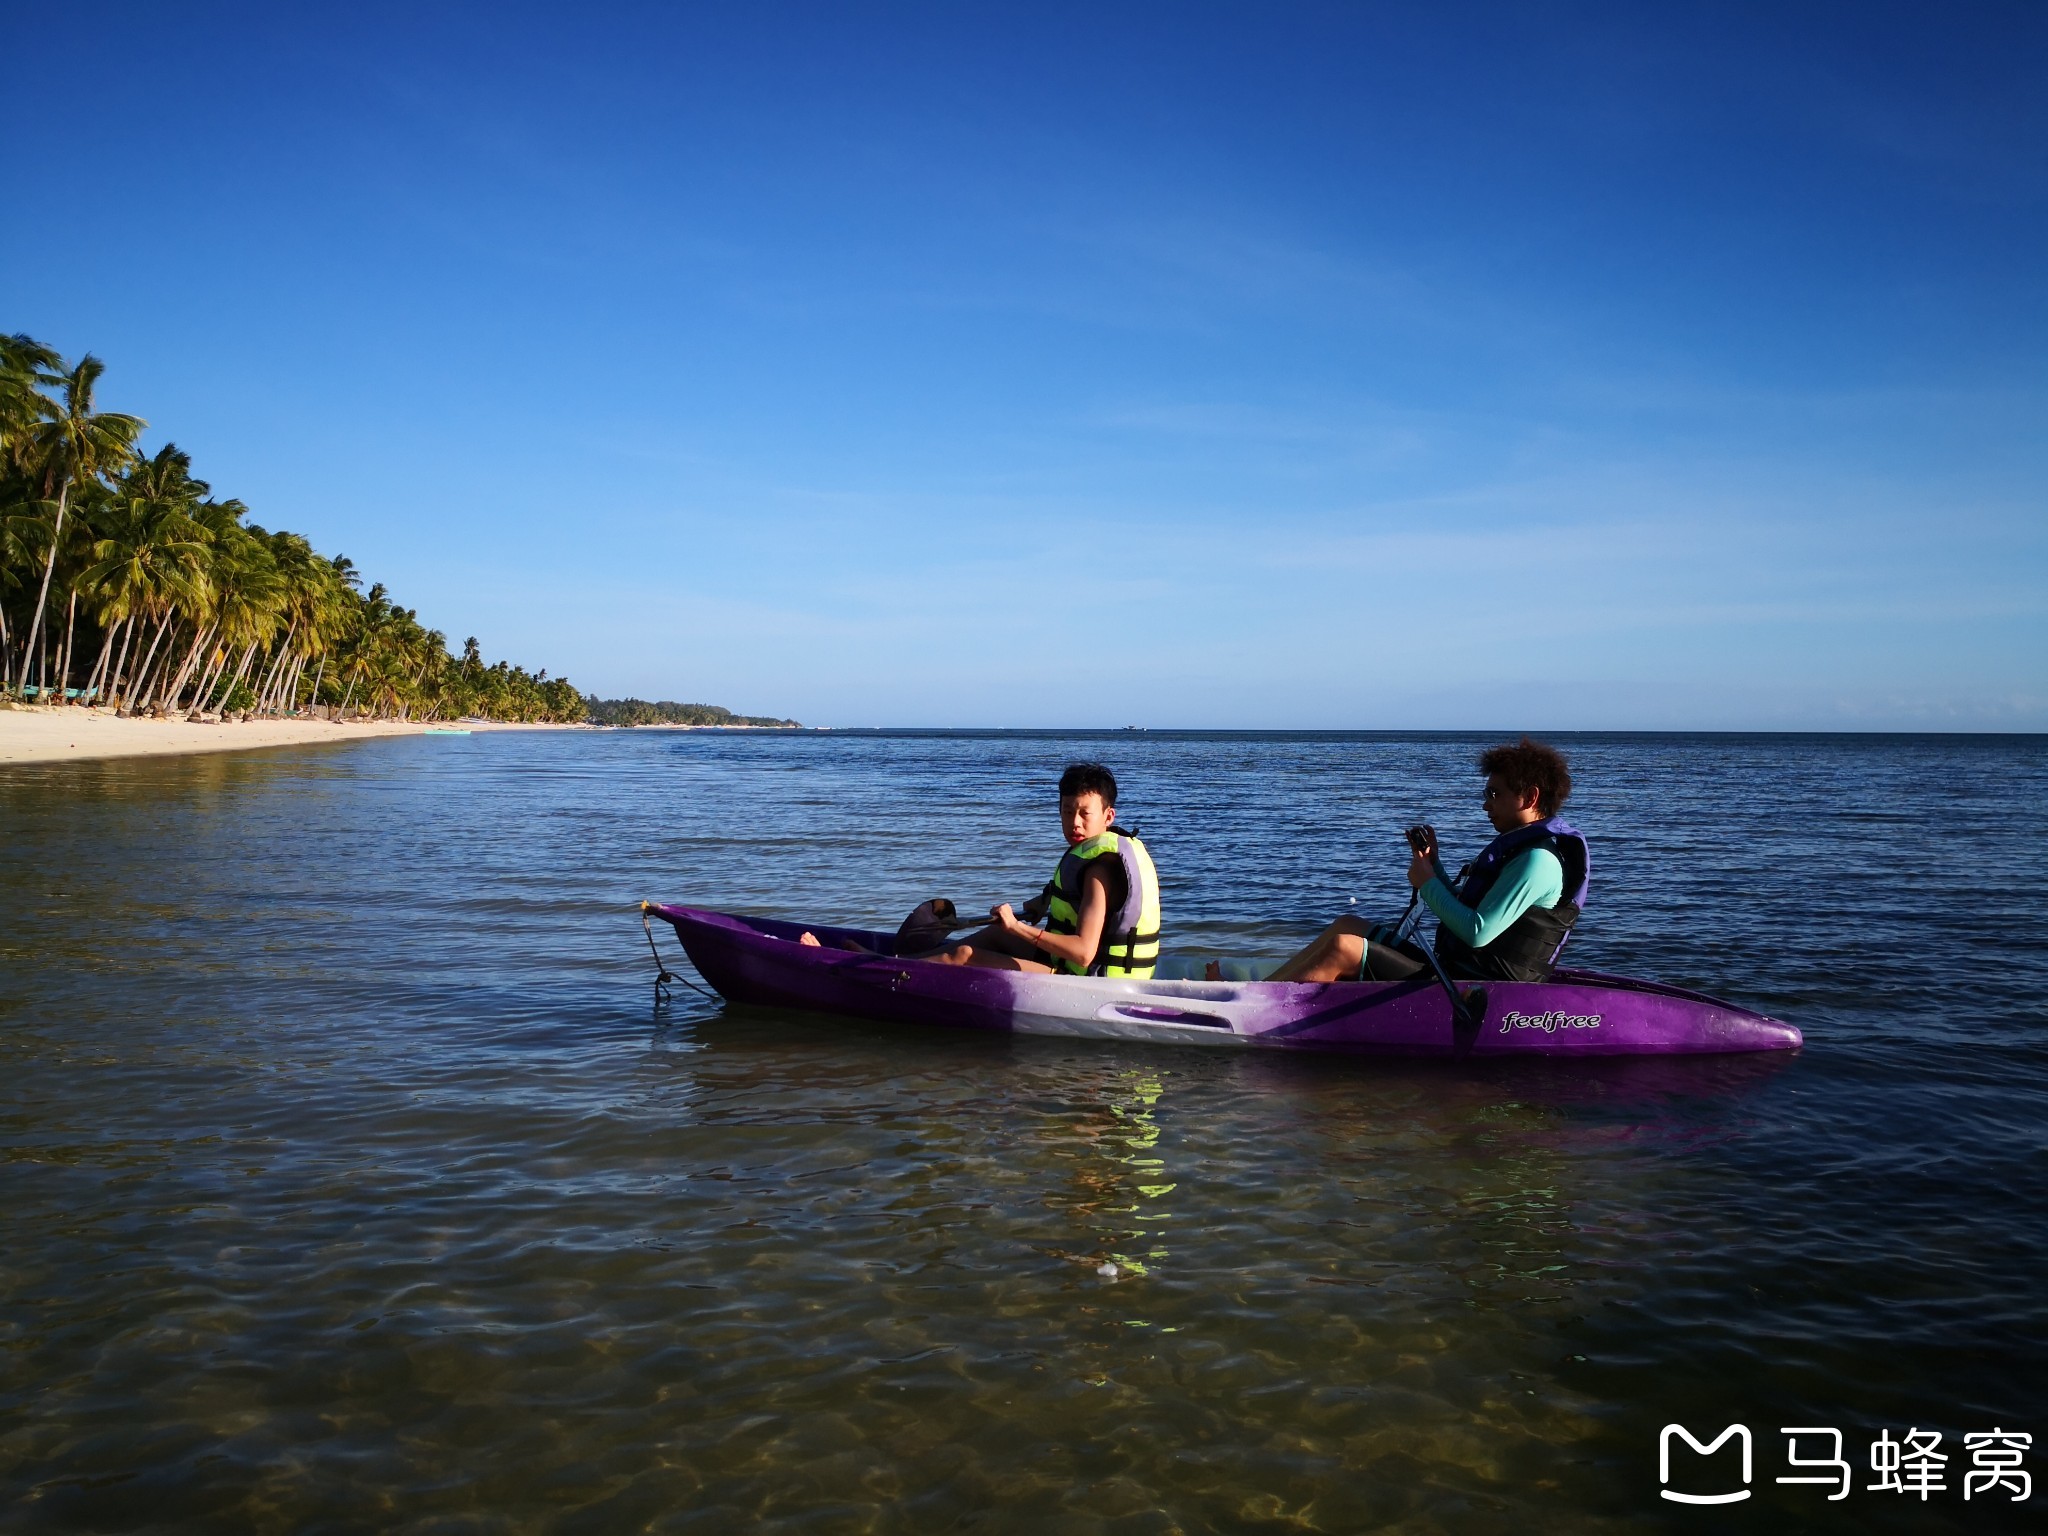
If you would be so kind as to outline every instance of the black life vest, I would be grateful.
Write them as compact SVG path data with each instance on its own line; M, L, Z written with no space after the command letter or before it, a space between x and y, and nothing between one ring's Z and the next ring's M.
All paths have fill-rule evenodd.
M1553 908L1529 908L1492 941L1476 950L1440 926L1436 949L1447 970L1466 978L1517 981L1546 980L1586 902L1591 858L1584 835L1556 815L1498 836L1464 871L1455 895L1463 905L1476 909L1510 861L1533 848L1544 848L1558 858L1563 868L1563 893Z

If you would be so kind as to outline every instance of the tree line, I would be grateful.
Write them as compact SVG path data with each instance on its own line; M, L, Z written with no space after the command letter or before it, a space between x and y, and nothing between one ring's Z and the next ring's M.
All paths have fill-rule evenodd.
M737 715L725 707L667 701L651 702L634 698L611 700L585 698L588 719L595 724L625 726L668 724L700 726L742 726L772 728L799 728L796 721L769 717Z
M120 707L127 712L293 714L316 706L334 713L421 719L473 716L526 722L583 720L586 702L568 680L484 660L474 637L453 655L442 632L426 628L379 583L367 588L346 556L323 557L301 535L258 527L241 501L216 498L175 443L146 455L138 448L143 419L97 408L96 393L104 365L89 354L73 364L25 334L0 335L0 689L13 696Z

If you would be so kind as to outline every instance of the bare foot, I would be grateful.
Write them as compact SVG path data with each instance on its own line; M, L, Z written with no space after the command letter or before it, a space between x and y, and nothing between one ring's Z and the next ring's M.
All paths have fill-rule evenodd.
M1220 981L1224 979L1222 972L1220 960L1212 960L1206 964L1204 972L1204 979L1208 981Z
M798 941L800 945L807 947L822 947L819 940L811 933L807 931L801 934Z

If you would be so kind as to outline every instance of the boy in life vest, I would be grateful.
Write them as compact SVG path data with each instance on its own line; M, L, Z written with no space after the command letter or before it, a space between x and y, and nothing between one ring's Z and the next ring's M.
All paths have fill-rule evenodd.
M1407 880L1439 922L1436 955L1451 976L1467 979L1542 981L1587 900L1589 857L1585 838L1556 814L1573 787L1566 760L1553 748L1525 737L1519 743L1498 745L1482 753L1479 766L1487 776L1482 807L1498 836L1453 880L1444 873L1431 833L1413 853ZM1424 973L1428 960L1411 945L1391 946L1389 930L1345 915L1267 979L1275 981L1398 981Z
M1115 828L1117 785L1112 772L1098 763L1076 763L1066 769L1059 784L1061 826L1068 846L1045 889L1018 913L1005 903L991 910L992 923L957 946L925 957L945 963L1026 971L1136 978L1151 978L1159 951L1160 909L1157 873L1142 840Z

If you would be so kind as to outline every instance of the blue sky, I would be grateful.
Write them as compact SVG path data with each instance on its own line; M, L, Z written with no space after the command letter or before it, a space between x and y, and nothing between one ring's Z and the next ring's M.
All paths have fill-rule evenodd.
M36 125L9 159L13 234L0 243L0 325L108 362L104 399L187 448L216 488L382 579L429 624L602 693L702 700L830 724L2041 729L2048 726L2048 17L2040 5L841 5L96 8L5 20L15 121Z

